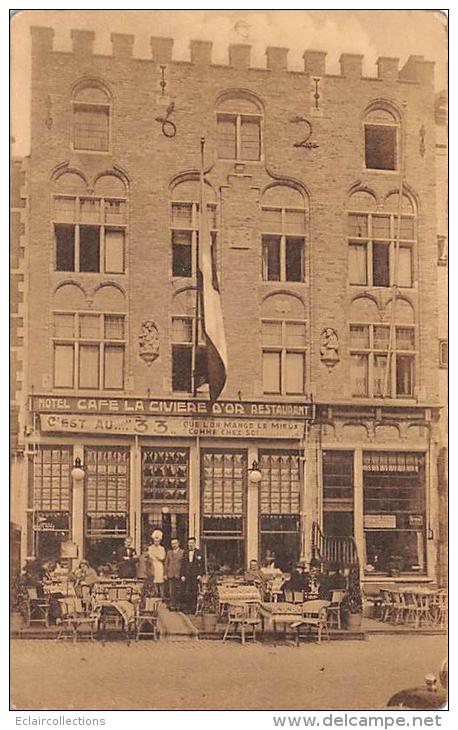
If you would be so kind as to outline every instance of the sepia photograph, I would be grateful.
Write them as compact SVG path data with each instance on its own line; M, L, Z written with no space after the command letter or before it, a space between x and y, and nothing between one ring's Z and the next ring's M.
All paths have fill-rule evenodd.
M448 17L441 10L69 10L10 10L10 710L15 711L281 711L278 724L292 725L290 712L357 711L436 711L448 708Z

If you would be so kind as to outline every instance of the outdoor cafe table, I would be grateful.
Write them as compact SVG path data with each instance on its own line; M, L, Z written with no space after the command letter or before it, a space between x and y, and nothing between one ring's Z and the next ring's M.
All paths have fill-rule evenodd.
M284 602L269 602L260 604L260 614L262 621L262 628L265 629L276 631L277 624L283 624L286 632L286 625L291 623L301 618L303 613L303 604L296 604Z
M219 615L222 615L225 607L229 604L238 603L261 603L261 596L259 591L255 586L249 585L228 586L222 585L217 588L219 607Z

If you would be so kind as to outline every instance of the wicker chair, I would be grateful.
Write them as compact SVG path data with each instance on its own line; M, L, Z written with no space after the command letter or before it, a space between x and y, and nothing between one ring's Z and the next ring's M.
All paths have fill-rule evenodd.
M254 603L240 603L238 604L228 604L228 622L223 637L224 642L227 638L231 638L240 639L243 646L249 637L254 641L256 640L256 630L261 624L261 619L259 613L259 605ZM231 634L231 627L233 630Z
M329 641L329 633L327 623L327 612L330 602L323 600L313 600L303 603L303 613L301 619L290 624L291 628L296 630L296 646L299 646L303 628L308 630L306 635L310 635L315 630L317 634L317 642L320 643L323 633Z

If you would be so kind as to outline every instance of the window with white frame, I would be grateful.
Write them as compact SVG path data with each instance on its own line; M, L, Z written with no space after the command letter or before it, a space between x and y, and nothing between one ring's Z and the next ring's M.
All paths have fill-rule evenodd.
M303 194L296 189L284 184L278 184L267 189L264 193L261 200L262 263L262 278L266 281L301 282L305 281L305 249L306 217L305 200Z
M366 114L364 125L365 159L365 168L374 170L396 170L398 166L399 126L399 122L393 113L383 108L374 108Z
M411 288L414 284L414 253L416 241L416 221L413 213L399 216L393 213L380 214L351 212L348 216L349 274L349 283L353 285L384 287L396 285L403 288Z
M237 161L260 161L262 152L262 113L261 106L255 99L237 95L238 96L226 97L217 105L217 158Z
M55 388L102 390L122 390L124 386L125 356L126 345L125 314L84 312L54 312L53 317L54 383Z
M392 328L388 325L372 324L359 324L355 323L350 325L351 375L352 395L356 397L392 397L406 398L414 396L416 347L414 326L398 325Z
M306 339L306 323L302 321L273 319L262 321L262 369L263 393L269 394L302 395L305 391Z
M172 202L172 224L171 231L172 253L172 277L196 277L196 249L199 232L199 202L180 202ZM217 248L217 210L216 203L209 203L207 206L213 259L216 266Z
M72 100L73 112L73 146L75 150L95 152L108 152L110 145L110 123L111 101L107 92L99 85L91 83L79 87Z
M54 195L53 200L53 211L55 250L55 271L96 272L118 274L125 272L125 250L127 219L127 200L123 198L112 198L66 195Z

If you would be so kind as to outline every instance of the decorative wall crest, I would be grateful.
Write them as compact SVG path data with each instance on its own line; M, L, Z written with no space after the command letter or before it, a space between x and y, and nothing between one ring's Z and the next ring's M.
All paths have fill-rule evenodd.
M327 366L329 370L340 361L339 352L339 344L337 332L332 328L327 328L322 331L321 338L320 349L321 361Z
M139 355L148 366L149 366L156 360L159 355L159 335L157 327L151 319L143 321L138 339L139 347Z

